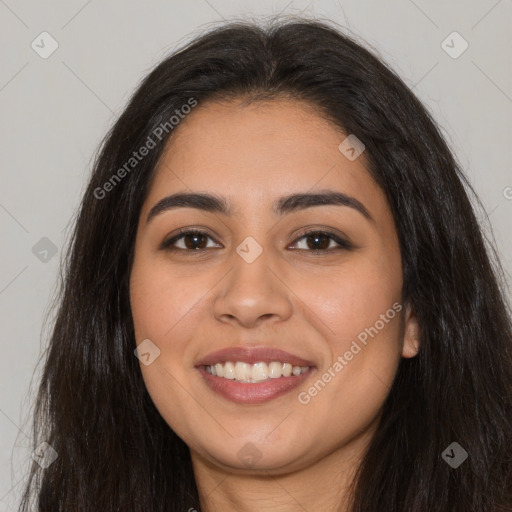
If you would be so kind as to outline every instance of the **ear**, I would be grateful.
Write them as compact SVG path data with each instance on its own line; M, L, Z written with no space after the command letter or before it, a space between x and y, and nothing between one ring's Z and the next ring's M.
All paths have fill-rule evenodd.
M417 317L409 303L406 307L404 333L403 338L402 357L407 358L411 358L416 356L419 350L420 344L420 328Z

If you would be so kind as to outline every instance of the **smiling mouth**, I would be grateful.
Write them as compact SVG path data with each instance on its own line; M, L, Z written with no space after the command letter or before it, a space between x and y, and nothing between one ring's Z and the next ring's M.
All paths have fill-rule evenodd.
M287 394L300 385L316 371L316 366L293 366L289 363L285 363L278 361L273 361L269 363L261 362L251 364L239 361L235 362L228 361L209 365L202 365L196 368L210 389L225 399L235 403L251 405L256 404L262 404Z
M196 361L195 367L205 384L217 395L232 402L243 404L261 404L288 394L303 383L318 371L313 361L276 347L261 345L244 346L240 345L227 347L210 353Z
M288 362L273 361L269 363L263 362L259 362L252 364L238 361L234 362L226 361L228 362L204 366L206 372L211 375L225 379L234 380L243 383L258 383L280 378L285 377L298 376L306 373L310 370L311 366L293 366Z

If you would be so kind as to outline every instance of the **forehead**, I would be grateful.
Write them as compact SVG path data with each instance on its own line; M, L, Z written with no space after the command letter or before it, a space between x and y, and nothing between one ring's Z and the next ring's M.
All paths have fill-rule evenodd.
M345 157L338 147L348 136L341 129L319 115L314 106L297 100L275 100L242 105L240 99L227 102L208 102L197 106L180 124L172 134L158 164L147 202L153 203L162 197L175 192L211 192L226 197L235 212L244 209L260 210L264 203L271 207L276 199L292 192L302 193L319 189L332 189L365 199L378 207L383 201L383 194L366 169L364 154L352 161Z

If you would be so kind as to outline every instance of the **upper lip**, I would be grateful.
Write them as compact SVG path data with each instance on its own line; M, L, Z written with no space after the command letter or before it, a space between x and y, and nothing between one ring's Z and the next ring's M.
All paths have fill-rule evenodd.
M290 353L276 348L262 346L254 347L249 347L228 347L208 354L197 362L195 366L207 366L229 361L234 362L238 361L253 364L259 362L264 362L269 363L273 361L290 363L293 366L314 366L314 363Z

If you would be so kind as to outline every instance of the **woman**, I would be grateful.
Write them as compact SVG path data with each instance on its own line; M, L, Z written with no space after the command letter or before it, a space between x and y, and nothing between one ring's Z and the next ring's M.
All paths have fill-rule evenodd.
M300 20L261 28L249 23L231 23L205 34L158 65L142 83L102 147L82 203L68 257L61 297L38 399L35 421L36 458L22 511L36 498L39 511L326 510L361 511L512 511L512 329L500 283L500 267L491 263L465 188L472 191L427 111L393 71L360 45L324 23Z

